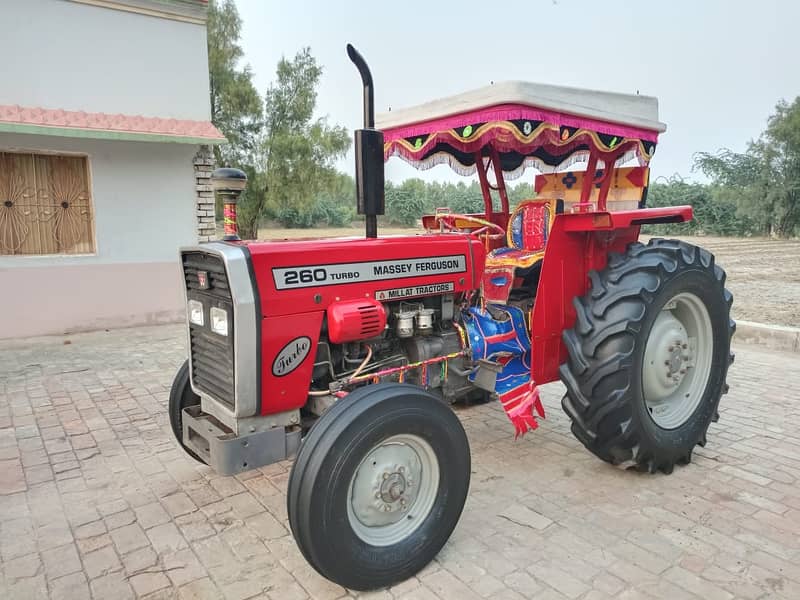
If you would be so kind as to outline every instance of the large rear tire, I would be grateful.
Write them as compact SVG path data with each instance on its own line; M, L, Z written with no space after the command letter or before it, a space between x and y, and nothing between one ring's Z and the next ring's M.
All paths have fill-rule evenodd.
M574 300L577 316L575 327L562 335L570 356L559 370L567 391L561 405L572 421L572 433L595 455L607 462L653 472L671 473L675 464L689 464L695 445L705 446L708 426L716 418L721 395L727 392L726 375L733 358L729 348L736 324L730 319L732 296L725 286L725 271L715 264L713 255L704 249L676 240L653 239L647 244L631 243L625 255L612 254L605 270L590 273L591 288L585 296Z
M193 458L199 462L206 464L203 460L193 452L186 447L183 442L182 412L185 407L200 405L201 401L200 397L191 388L189 372L189 363L188 358L181 366L176 374L171 387L168 404L168 411L171 429L177 441L184 450Z
M338 402L315 423L303 442L292 470L288 486L287 505L291 530L300 549L307 560L321 575L347 588L365 590L388 586L411 577L431 561L446 542L458 521L467 495L470 477L470 454L467 438L458 418L435 396L415 386L389 383L370 385L359 389Z

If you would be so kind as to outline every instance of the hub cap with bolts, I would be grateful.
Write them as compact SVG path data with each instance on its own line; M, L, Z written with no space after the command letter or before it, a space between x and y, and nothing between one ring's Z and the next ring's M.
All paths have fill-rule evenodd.
M423 523L433 507L439 484L439 464L435 453L428 442L416 435L402 434L387 438L369 451L356 470L351 480L348 491L348 519L353 530L364 542L374 546L386 546L395 544L407 538Z
M709 378L713 349L713 332L710 318L704 303L695 295L684 291L667 302L652 326L645 349L642 377L642 384L645 403L655 424L664 429L676 429L685 423L693 414L702 399Z

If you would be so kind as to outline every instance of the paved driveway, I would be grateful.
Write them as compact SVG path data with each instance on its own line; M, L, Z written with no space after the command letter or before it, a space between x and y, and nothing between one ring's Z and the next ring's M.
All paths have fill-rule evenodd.
M0 598L235 598L339 598L348 592L317 576L300 555L288 531L284 496L290 463L278 464L234 478L219 477L182 454L171 437L166 411L168 386L185 353L181 326L160 326L0 344ZM515 443L510 425L496 403L460 410L473 450L472 488L462 520L440 556L416 578L368 598L649 598L800 598L800 358L739 346L720 422L711 426L708 448L697 450L693 464L670 475L644 476L615 469L591 457L569 433L567 419L559 408L561 385L544 386L543 395L549 416L540 429Z

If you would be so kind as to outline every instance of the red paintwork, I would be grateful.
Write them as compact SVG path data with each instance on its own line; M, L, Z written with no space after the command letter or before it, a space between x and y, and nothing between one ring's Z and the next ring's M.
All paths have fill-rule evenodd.
M255 277L258 284L263 319L262 336L262 415L298 408L305 404L324 314L331 304L338 301L373 298L376 291L419 285L452 282L456 293L478 289L484 268L485 250L480 240L457 234L423 234L415 236L390 236L373 239L351 238L308 240L288 240L245 243L251 255ZM277 290L272 272L273 267L296 267L356 262L437 257L462 254L466 256L466 272L460 273L308 287L300 289ZM299 336L310 337L312 344L307 356L295 370L281 377L273 376L272 363L285 345Z
M488 182L486 168L483 161L482 152L479 151L475 153L475 163L484 202L484 211L488 220L491 220L490 215L494 213L491 193L491 187Z
M330 305L327 310L328 336L332 343L338 344L368 339L380 335L384 330L387 320L387 316L383 304L379 301L368 298L357 298L359 299L336 302Z
M261 414L267 414L281 412L300 407L306 403L323 318L324 310L293 315L265 317L262 321L261 374ZM273 374L273 364L278 354L286 345L304 335L310 340L311 346L303 361L292 371L286 375L279 377Z
M268 241L247 243L251 256L261 299L262 311L265 316L286 315L324 310L334 301L374 296L376 290L453 281L456 292L476 289L482 273L485 257L483 242L456 234L421 234L414 236L390 236L373 239L359 238L347 238ZM271 271L273 267L295 267L356 262L437 257L461 254L467 256L467 272L462 274L440 275L313 287L277 291Z
M490 154L492 166L495 173L496 185L491 188L499 192L501 200L501 212L507 214L509 213L509 200L507 194L504 178L502 175L502 168L499 153L493 145L490 149ZM482 161L480 161L479 168Z
M647 185L647 167L635 167L628 173L627 178L634 186L639 187L643 187Z
M589 286L588 273L605 267L609 252L624 252L628 244L637 241L641 224L657 222L682 222L692 219L692 208L687 206L614 212L561 214L557 216L550 232L544 258L531 323L533 381L540 384L558 380L558 367L568 358L561 339L562 332L574 325L576 313L572 303L574 298L586 294Z
M631 227L629 226L653 223L669 223L690 221L693 217L693 211L692 206L683 206L656 208L649 208L625 211L581 213L561 216L570 217L564 225L568 231L581 231L610 230Z
M597 163L598 159L597 153L590 153L585 175L584 176L579 206L581 212L588 212L588 203L594 183ZM598 203L605 203L605 198L599 198Z
M450 234L423 234L416 236L383 237L375 239L347 238L320 240L292 240L245 243L250 251L261 302L262 322L262 415L300 408L306 403L323 317L332 303L375 298L375 291L418 285L453 282L456 293L479 289L484 269L486 250L483 241L466 235ZM589 270L604 268L609 252L623 252L628 244L638 239L640 225L644 223L688 221L692 218L691 206L628 211L563 214L557 216L548 238L532 320L533 377L537 385L556 380L559 366L567 357L561 339L562 331L574 324L573 298L586 294ZM272 274L273 267L298 267L355 262L436 257L461 254L466 256L467 269L465 273L308 287L300 289L277 290ZM294 370L280 377L273 373L273 362L284 347L301 336L309 337L311 346L306 356ZM496 213L492 217L501 217L507 222L508 216Z

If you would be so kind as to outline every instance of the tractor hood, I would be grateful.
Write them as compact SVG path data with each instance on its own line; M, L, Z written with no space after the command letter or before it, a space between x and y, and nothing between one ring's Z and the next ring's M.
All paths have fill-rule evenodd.
M262 317L322 311L335 301L364 298L386 301L473 290L479 287L485 259L484 245L480 240L459 234L427 234L410 236L393 236L369 239L355 238L246 242L238 243L249 251L260 298Z

